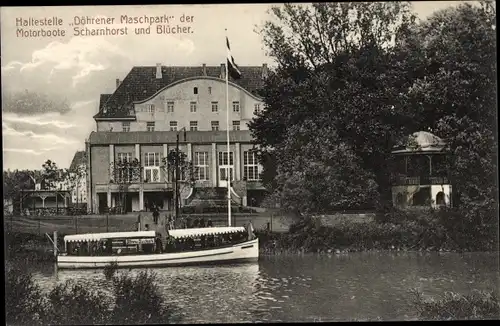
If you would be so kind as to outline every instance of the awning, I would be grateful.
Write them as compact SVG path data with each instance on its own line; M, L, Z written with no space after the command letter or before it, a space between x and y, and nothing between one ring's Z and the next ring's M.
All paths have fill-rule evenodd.
M181 238L196 237L206 235L227 234L241 232L246 232L245 227L208 227L206 228L191 228L183 229L169 230L169 235L175 238Z
M156 237L156 231L136 231L134 232L118 232L98 233L94 233L71 235L65 236L64 239L65 242L78 242L95 241L99 241L103 239L116 239L143 238Z

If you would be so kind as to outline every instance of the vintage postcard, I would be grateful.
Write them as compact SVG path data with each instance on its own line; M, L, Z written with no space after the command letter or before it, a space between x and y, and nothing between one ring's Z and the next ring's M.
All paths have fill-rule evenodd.
M496 4L490 1L397 1L276 4L138 5L43 7L1 7L1 48L4 227L6 243L6 315L8 325L289 322L499 319L498 242Z

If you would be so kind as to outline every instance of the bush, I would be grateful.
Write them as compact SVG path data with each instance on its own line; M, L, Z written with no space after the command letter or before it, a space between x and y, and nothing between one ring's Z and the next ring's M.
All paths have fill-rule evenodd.
M87 325L104 324L108 322L109 318L108 308L110 305L110 300L104 292L100 291L92 291L87 289L85 285L76 284L68 280L65 284L56 286L48 295L50 306L51 324L60 325L80 324Z
M135 277L131 277L127 275L119 275L114 277L113 281L115 300L115 306L113 312L113 324L133 324L156 323L165 323L173 320L172 307L164 307L164 300L156 283L156 274L146 271L140 273Z
M412 303L417 310L419 319L426 320L475 320L486 319L497 320L500 316L500 304L496 293L492 292L485 292L475 291L469 294L465 295L450 292L446 292L440 300L425 300L420 292L411 289L410 293L412 296Z
M40 288L34 282L30 274L26 273L25 270L9 263L6 264L6 276L5 293L6 303L5 307L6 313L6 323L10 325L28 325L41 324L45 319L44 298Z
M10 325L34 325L57 324L61 325L80 324L124 324L169 323L180 320L178 315L174 316L174 307L166 306L157 283L156 275L145 271L134 277L125 274L113 276L117 267L111 266L106 270L113 271L104 276L111 278L107 292L89 289L83 284L76 283L69 281L64 284L56 286L48 295L44 295L41 290L34 282L31 275L19 266L8 263L6 269L6 322Z

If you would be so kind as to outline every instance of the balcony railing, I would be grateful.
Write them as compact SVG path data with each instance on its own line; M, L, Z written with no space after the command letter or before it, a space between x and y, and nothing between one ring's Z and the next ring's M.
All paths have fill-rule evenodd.
M449 181L447 177L441 176L419 176L415 177L403 176L398 176L393 178L393 184L396 185L434 185L449 184Z

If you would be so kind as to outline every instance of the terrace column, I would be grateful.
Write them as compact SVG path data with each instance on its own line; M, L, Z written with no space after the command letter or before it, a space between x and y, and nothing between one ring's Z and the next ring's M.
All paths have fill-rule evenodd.
M110 180L114 180L113 172L112 168L114 165L114 146L115 145L111 144L109 146L109 169L110 173L109 178ZM108 208L111 203L111 202L112 201L108 200Z
M135 144L135 157L138 161L139 159L139 163L141 161L140 150L140 146L139 144Z
M212 175L211 179L213 180L212 185L213 183L213 187L217 187L218 182L217 181L217 156L216 143L212 143L212 151L211 159Z
M41 198L42 202L42 208L45 208L45 199L49 196L43 195L38 196Z
M111 206L112 204L111 200L112 201L111 191L109 188L107 191L107 204L108 208L113 207Z
M192 162L192 145L193 144L189 143L187 145L187 158L189 162Z
M432 175L432 157L431 155L427 155L427 157L429 160L429 177L433 176Z
M143 185L141 184L139 191L139 210L142 211L144 210L144 194Z
M235 163L234 161L235 167L234 166L235 172L235 180L237 181L241 180L241 159L240 150L241 148L240 143L235 143Z

